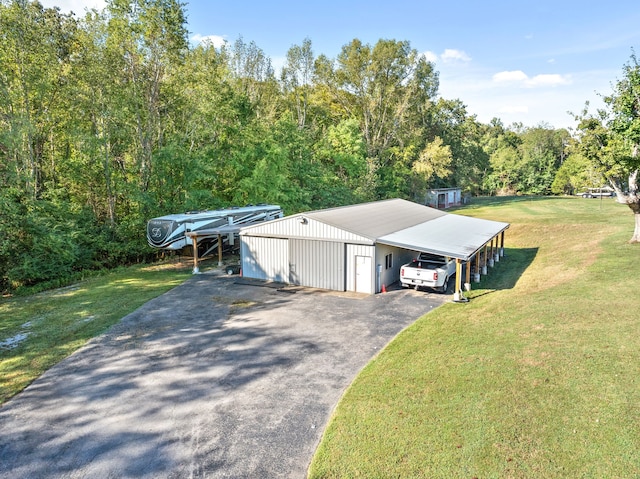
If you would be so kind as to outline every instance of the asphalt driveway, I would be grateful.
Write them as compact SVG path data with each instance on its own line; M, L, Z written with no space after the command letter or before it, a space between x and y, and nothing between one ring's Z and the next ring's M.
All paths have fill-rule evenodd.
M373 296L359 296L246 282L236 277L202 274L142 306L108 331L44 374L22 393L0 408L0 478L235 478L303 478L331 412L344 391L364 365L402 329L450 297L407 290L396 290Z

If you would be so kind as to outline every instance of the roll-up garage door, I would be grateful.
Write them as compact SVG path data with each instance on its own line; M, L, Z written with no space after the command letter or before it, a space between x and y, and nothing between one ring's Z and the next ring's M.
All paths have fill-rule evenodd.
M287 239L241 236L241 247L242 269L244 277L279 282L287 283L289 278L289 251Z
M345 243L297 239L289 239L290 284L341 291L345 291Z

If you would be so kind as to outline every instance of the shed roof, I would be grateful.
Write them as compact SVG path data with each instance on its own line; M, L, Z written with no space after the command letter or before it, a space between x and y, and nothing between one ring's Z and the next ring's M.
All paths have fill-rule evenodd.
M461 191L461 187L447 187L443 188L433 188L428 191L432 192L440 192L457 191Z

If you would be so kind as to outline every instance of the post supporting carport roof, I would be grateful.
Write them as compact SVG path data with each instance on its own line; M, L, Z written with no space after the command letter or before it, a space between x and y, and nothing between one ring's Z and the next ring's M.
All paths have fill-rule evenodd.
M198 274L199 272L198 260L199 260L198 256L198 252L197 237L193 235L192 239L193 245L192 244L193 252L193 256L194 264L192 273L194 274Z
M456 257L456 274L455 285L454 298L454 302L468 302L468 299L463 295L462 288L462 260ZM468 269L468 261L467 264L467 271Z
M497 256L503 257L504 253L504 248L505 232L504 230L493 236L470 257L466 261L456 257L456 275L454 297L454 302L468 302L469 300L464 295L462 280L462 267L463 261L466 265L465 278L465 290L471 290L471 265L475 256L475 264L476 272L479 277L482 262L482 274L487 274L487 262L491 267L495 263L494 258Z

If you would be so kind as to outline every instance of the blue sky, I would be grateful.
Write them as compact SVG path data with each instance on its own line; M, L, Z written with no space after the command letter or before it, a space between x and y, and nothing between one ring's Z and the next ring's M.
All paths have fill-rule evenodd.
M592 110L602 105L599 94L610 94L612 83L621 76L623 66L629 59L634 47L640 56L640 2L628 0L600 2L549 0L527 1L432 1L326 0L322 1L186 0L188 26L192 43L205 38L233 43L240 35L246 42L253 41L271 58L277 73L290 47L309 37L315 54L336 58L342 46L357 38L372 45L380 38L409 41L412 47L433 61L440 75L440 95L447 99L460 99L481 122L488 122L494 117L500 118L506 126L518 121L526 126L535 126L543 122L556 128L574 128L576 123L568 111L579 114L588 100ZM40 0L46 6L58 5L62 10L82 13L85 7L104 8L105 0Z

